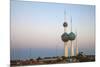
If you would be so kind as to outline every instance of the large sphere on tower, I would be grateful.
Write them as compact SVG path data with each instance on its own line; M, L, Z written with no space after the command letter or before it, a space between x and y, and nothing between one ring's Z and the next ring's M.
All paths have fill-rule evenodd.
M64 22L63 25L65 27L69 26L68 25L67 22Z
M70 34L69 32L69 40L75 40L76 36L72 31Z
M61 37L62 39L62 41L67 42L69 40L69 36L66 32L64 33L63 33Z

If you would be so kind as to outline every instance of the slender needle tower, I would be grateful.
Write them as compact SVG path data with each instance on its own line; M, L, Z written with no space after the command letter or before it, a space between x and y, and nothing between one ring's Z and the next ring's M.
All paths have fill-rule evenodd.
M64 32L61 37L63 42L64 42L64 56L67 57L68 57L68 47L67 43L69 39L69 35L67 33L67 27L68 25L66 21L66 11L64 11L64 21L63 26L64 28Z

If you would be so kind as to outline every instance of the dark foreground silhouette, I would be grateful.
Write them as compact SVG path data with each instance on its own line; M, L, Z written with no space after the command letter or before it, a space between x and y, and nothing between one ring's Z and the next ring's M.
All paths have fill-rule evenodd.
M12 67L13 66L17 66L30 65L36 65L49 64L53 64L66 63L71 63L84 62L91 62L95 61L95 55L83 55L83 52L80 52L77 56L67 57L62 56L50 57L45 57L43 58L39 57L36 59L20 60L11 60L10 62Z

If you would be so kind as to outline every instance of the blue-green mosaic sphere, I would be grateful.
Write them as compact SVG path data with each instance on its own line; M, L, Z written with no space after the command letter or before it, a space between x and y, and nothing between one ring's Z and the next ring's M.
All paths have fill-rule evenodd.
M75 40L76 36L72 31L70 34L69 32L69 40Z
M61 37L62 39L62 41L67 42L69 40L69 36L66 32L64 33L63 33Z

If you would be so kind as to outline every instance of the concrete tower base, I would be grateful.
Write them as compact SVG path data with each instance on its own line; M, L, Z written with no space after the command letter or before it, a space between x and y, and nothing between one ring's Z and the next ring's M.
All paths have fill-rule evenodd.
M67 42L64 42L64 56L67 57L68 57L68 47Z
M74 56L74 48L72 42L71 40L71 42L71 56Z

